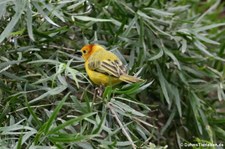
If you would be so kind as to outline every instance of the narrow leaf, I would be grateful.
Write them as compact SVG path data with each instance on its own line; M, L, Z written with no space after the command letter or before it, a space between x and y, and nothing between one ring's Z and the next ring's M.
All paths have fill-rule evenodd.
M204 36L199 33L195 33L197 34L194 34L198 39L207 43L218 45L219 45L221 44L216 41L214 41Z
M48 134L48 132L53 122L58 114L64 103L68 97L70 93L68 93L59 103L55 109L52 114L49 118L47 122L46 121L45 126L44 133L47 134Z
M209 56L213 57L215 56L208 51L207 50L205 45L203 44L198 40L197 39L194 43L195 46L202 52Z
M160 85L165 98L168 104L171 105L171 102L169 97L168 92L166 85L167 82L162 73L160 68L158 64L156 65L157 69L157 74L159 78Z
M56 95L60 93L66 89L67 87L68 86L64 86L62 85L57 87L53 89L52 89L45 93L34 99L30 101L29 100L29 104L36 102L44 98L49 96L50 95Z
M65 143L72 142L72 143L79 142L83 142L87 140L91 140L90 139L97 136L98 135L88 135L72 134L60 134L56 136L53 136L49 137L50 140L54 142L61 142Z
M48 16L43 10L41 6L40 7L38 3L33 1L32 3L38 11L46 20L47 21L51 24L56 26L59 27L59 25L57 24L50 18Z
M28 34L30 38L30 39L34 41L33 31L32 26L32 13L30 3L28 3L27 10L27 14L26 12L27 18L27 26Z
M14 0L1 0L0 3L0 5L3 5L8 2L13 1Z
M95 114L96 113L87 113L89 114L85 114L74 118L64 122L65 123L63 123L56 127L51 129L48 133L48 134L52 134L56 133L61 130L66 128L68 126L81 121L86 118L91 116Z
M163 52L164 53L162 49L160 49L159 53L158 53L150 58L149 57L148 61L152 61L158 59L163 56Z
M194 29L194 31L199 32L205 31L211 29L222 26L225 26L225 23L217 23L219 24L214 24L206 26L199 27Z
M0 36L0 43L7 37L8 37L14 28L21 16L25 7L26 2L23 0L17 0L16 11L15 15L13 16L10 22L9 22L4 30Z

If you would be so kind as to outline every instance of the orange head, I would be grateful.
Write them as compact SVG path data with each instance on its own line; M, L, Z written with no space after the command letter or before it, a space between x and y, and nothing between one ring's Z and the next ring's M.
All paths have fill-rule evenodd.
M94 45L93 44L90 44L83 46L81 50L83 59L86 61L87 61L90 56L91 55L93 51L92 52L93 48Z
M87 61L90 56L94 53L98 51L106 50L103 48L105 47L100 46L102 45L96 44L89 44L84 46L83 46L81 50L82 56L85 61Z

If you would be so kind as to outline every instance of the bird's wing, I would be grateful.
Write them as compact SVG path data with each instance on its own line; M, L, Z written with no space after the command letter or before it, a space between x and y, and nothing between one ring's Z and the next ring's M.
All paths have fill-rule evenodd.
M116 77L120 77L122 74L126 74L126 69L122 62L113 54L113 56L111 55L108 56L104 55L103 56L99 58L99 56L97 55L89 60L88 66L91 70L99 72L112 76ZM112 54L111 52L110 54Z

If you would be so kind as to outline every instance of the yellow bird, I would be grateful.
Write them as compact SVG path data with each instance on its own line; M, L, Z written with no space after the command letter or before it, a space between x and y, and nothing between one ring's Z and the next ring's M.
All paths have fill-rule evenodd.
M106 50L105 48L98 44L88 44L90 45L86 45L81 49L83 60L84 58L85 64L85 68L88 75L91 81L96 84L102 86L114 85L119 83L122 81L129 83L133 83L143 81L145 81L136 77L128 75L125 67L121 61L115 54L111 52Z

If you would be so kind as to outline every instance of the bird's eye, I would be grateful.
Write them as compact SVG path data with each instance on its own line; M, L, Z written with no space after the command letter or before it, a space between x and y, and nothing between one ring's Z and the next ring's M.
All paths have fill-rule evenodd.
M83 50L83 54L86 54L87 52L87 50Z

